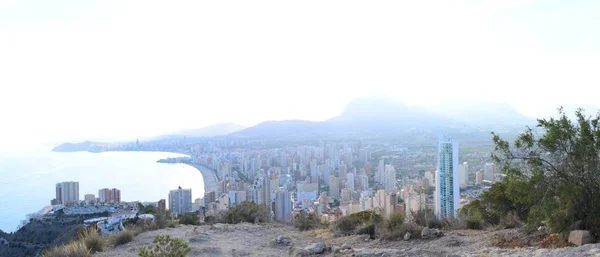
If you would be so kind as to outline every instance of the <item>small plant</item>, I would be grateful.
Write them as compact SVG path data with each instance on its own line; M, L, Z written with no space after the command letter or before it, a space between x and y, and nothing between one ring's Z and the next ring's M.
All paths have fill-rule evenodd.
M139 256L142 257L185 257L191 250L188 244L184 241L178 238L173 238L168 235L163 235L155 237L154 241L154 246L150 247L143 247L140 249Z
M186 213L179 218L179 224L188 225L200 225L198 224L200 223L199 216L193 213Z
M104 249L105 244L104 240L98 232L96 228L91 228L87 230L85 230L80 234L79 239L84 242L85 246L89 249L90 253L102 252Z
M113 237L113 241L116 246L125 244L130 242L133 241L134 237L135 236L133 231L129 230L125 231L123 231Z
M174 228L178 226L176 225L180 224L175 220L168 220L167 225L170 228Z
M90 257L91 255L90 250L86 246L84 242L80 240L75 240L68 244L60 246L54 247L46 251L42 256L45 257Z

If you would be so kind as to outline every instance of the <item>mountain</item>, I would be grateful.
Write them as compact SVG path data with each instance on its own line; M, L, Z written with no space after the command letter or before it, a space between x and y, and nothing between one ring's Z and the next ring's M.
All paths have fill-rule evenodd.
M464 124L425 109L406 105L396 100L383 97L366 97L352 100L340 115L321 122L295 120L273 121L264 122L257 125L228 135L235 137L282 137L335 135L371 133L376 134L397 134L409 130L432 131L443 132L449 129L465 126Z
M462 101L460 102L447 102L435 107L431 108L432 111L440 114L460 122L474 126L491 126L496 125L507 126L518 126L531 125L535 124L535 119L525 116L506 103L490 103L470 101Z
M256 137L267 137L271 138L278 137L287 137L311 135L318 134L325 131L325 127L322 122L318 122L299 120L283 120L281 121L269 121L263 122L251 127L229 134L227 136L247 138Z
M236 132L245 129L246 127L238 124L230 123L220 123L201 128L200 129L186 130L176 134L189 137L211 137L224 135Z
M93 152L102 150L99 148L104 145L108 145L105 143L95 142L89 141L85 141L81 143L64 143L53 148L52 151L55 152L70 152L85 151L89 151Z

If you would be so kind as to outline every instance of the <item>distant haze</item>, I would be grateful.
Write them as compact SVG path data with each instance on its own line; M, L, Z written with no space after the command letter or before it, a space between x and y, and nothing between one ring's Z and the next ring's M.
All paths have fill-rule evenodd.
M460 1L213 1L94 1L0 0L0 150L5 151L71 141L93 140L100 141L132 140L188 132L215 124L232 123L248 127L270 120L299 120L324 121L341 114L348 103L357 98L372 96L387 96L410 106L426 106L429 111L446 112L445 116L460 120L466 117L456 112L477 111L467 103L496 103L494 119L475 112L478 122L491 123L550 115L560 106L598 105L599 86L600 33L593 33L600 26L600 1L542 1L520 0ZM463 106L441 110L436 107L448 102Z

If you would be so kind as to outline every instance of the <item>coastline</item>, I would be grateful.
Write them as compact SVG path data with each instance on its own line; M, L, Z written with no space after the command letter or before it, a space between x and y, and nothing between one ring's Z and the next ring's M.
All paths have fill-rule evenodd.
M218 186L218 181L216 175L216 173L211 169L210 168L203 165L187 163L181 163L183 164L191 166L195 168L201 173L203 177L204 183L205 194L212 191L217 192Z

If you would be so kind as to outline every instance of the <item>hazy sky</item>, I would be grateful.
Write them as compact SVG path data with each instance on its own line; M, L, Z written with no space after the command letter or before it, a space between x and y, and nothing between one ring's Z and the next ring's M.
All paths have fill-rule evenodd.
M599 104L600 77L600 1L523 0L413 1L169 1L0 0L0 146L86 139L130 139L224 122L252 125L264 120L283 119L323 120L340 113L346 103L357 96L389 95L411 104L431 105L447 99L506 102L528 116L537 116L562 104Z

